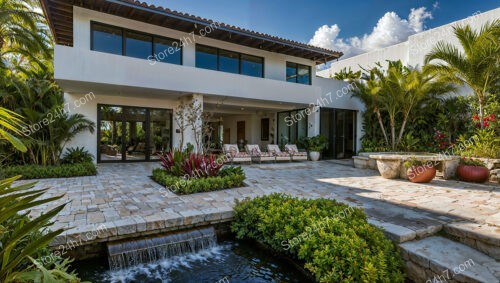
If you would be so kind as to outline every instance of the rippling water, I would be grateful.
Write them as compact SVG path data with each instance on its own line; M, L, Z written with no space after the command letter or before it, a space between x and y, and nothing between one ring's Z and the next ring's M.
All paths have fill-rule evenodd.
M83 280L95 282L142 282L147 283L158 282L191 282L195 283L214 282L228 283L226 282L309 282L311 281L286 261L275 257L247 242L231 241L224 241L215 247L198 253L172 257L168 259L149 264L139 265L128 269L112 272L107 270L107 259L95 260L75 263L78 273Z

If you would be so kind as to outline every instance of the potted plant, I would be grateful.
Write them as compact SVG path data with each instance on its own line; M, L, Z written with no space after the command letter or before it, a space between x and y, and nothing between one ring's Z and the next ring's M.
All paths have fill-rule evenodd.
M410 182L419 183L427 183L433 180L436 175L436 170L434 166L431 162L425 162L414 157L412 157L404 162L404 165L407 170L406 174Z
M480 160L471 158L464 158L460 160L460 163L457 169L457 174L460 180L471 182L476 182L481 183L487 181L489 178L489 170L486 168L485 163Z
M327 148L328 146L328 140L325 136L321 135L316 135L318 136L310 137L306 137L302 139L301 140L301 145L303 145L308 151L310 160L314 161L318 161L319 160L321 151Z

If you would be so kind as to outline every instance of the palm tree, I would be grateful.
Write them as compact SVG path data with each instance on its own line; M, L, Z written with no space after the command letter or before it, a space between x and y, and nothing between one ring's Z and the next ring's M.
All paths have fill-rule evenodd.
M438 42L431 52L425 56L425 63L428 64L425 68L440 75L442 78L461 86L466 85L470 87L478 99L480 121L483 121L484 115L484 104L489 93L493 93L500 84L500 72L499 68L500 62L500 19L487 23L478 31L474 30L468 25L454 27L454 33L459 42L463 52L453 45L443 41ZM482 129L484 123L480 123Z
M22 152L26 152L27 150L26 146L15 136L17 135L22 135L21 126L22 128L23 123L20 116L16 113L2 107L0 107L0 140L6 140L10 143L17 149Z
M455 90L451 83L437 79L435 74L425 70L423 71L413 68L403 66L402 61L389 61L386 70L383 70L380 64L373 68L363 75L361 79L354 81L356 87L352 95L359 98L365 103L367 110L372 111L376 114L382 132L386 143L390 146L392 150L395 150L401 142L408 121L413 110L432 98ZM390 136L390 142L384 124L384 118L385 114L389 122ZM399 126L399 133L396 132Z
M6 61L16 57L22 64L23 58L28 58L36 63L41 67L43 66L37 57L46 58L50 57L51 51L51 41L45 20L42 14L33 10L38 7L38 2L31 0L0 0L0 68L7 67Z
M344 68L338 72L333 75L333 78L337 80L347 80L351 81L357 79L359 79L361 76L361 71L357 71L357 72L352 71L351 67L347 68Z

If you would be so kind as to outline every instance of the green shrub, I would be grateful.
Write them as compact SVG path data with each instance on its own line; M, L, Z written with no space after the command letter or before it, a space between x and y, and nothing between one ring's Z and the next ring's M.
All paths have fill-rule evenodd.
M318 282L403 282L402 261L398 250L392 242L386 238L381 230L369 224L363 211L332 200L324 199L309 200L295 198L281 194L273 194L269 196L259 197L252 200L248 199L238 202L235 208L235 217L231 228L238 238L251 238L268 245L275 251L284 253L305 263L305 268L313 274Z
M245 178L245 174L238 174L236 169L226 169L224 175L214 177L185 179L181 177L171 175L163 169L158 168L153 170L153 180L166 187L177 194L191 194L201 192L207 192L221 190L236 187L241 187Z
M222 177L236 175L245 175L244 170L240 167L242 166L225 166L227 167L223 167L219 172L219 176Z
M50 166L34 165L19 165L2 168L0 172L0 178L7 178L19 175L22 175L22 179L31 179L54 178L61 178L81 176L88 176L97 174L97 170L95 165L91 162L85 162L87 163L71 164L67 164Z
M66 164L72 164L83 163L92 162L94 158L92 154L91 154L86 150L82 147L77 147L75 148L71 147L73 148L68 148L61 161L61 163Z

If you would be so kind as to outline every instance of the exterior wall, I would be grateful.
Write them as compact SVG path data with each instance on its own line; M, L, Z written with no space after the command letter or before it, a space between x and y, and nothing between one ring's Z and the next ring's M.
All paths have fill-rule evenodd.
M346 67L356 71L360 69L360 64L363 68L373 66L377 62L385 63L385 60L401 60L402 62L411 66L422 66L424 62L425 56L429 53L436 43L442 40L458 46L458 42L453 33L453 26L470 24L473 29L480 29L482 25L489 21L500 18L500 8L499 8L482 13L478 12L467 18L410 36L408 41L381 49L373 51L332 63L329 69L318 72L317 75L323 77L329 77L339 71Z
M203 37L196 37L196 43L213 46L248 54L264 57L264 70L265 78L259 78L210 70L195 68L195 44L188 44L183 49L183 65L178 65L163 63L150 64L148 60L104 53L90 50L90 22L95 21L159 35L177 39L193 37L192 35L115 16L75 7L74 12L74 47L68 47L59 45L55 45L55 78L68 88L67 92L75 91L77 83L85 82L119 86L127 86L153 89L205 94L299 103L304 102L304 97L309 97L319 94L319 88L314 86L316 77L312 76L312 86L285 82L286 60L311 66L314 72L314 62L300 58L269 52Z
M90 22L94 21L177 39L193 36L181 32L80 8L74 6L74 47L56 45L54 58L55 77L65 92L65 100L71 104L89 92L95 93L95 98L74 110L97 123L97 104L104 104L174 109L180 104L179 97L194 96L200 99L211 96L244 98L250 100L263 102L268 101L299 104L298 108L316 105L321 98L330 93L334 100L328 107L362 111L362 105L352 99L348 95L334 96L346 86L344 82L311 76L312 85L307 85L285 82L287 61L309 65L313 73L316 67L312 61L206 38L197 38L196 43L212 46L248 54L264 57L264 70L265 78L260 78L203 69L195 67L195 44L189 44L183 48L183 65L178 65L163 63L150 64L148 60L104 53L90 50ZM231 127L231 142L236 140L236 122L240 118L246 121L246 137L249 143L259 144L264 149L267 142L260 140L260 118L270 117L270 131L274 131L274 138L276 143L276 114L269 111L265 117L263 113L231 118L231 124L223 127ZM84 133L78 136L65 146L84 146L97 157L97 134ZM319 113L314 112L309 116L308 136L319 134ZM180 138L176 131L177 127L174 121L172 139L174 148L179 146ZM185 138L184 144L190 142L194 144L193 137L188 134ZM361 119L358 119L358 131L361 131Z

